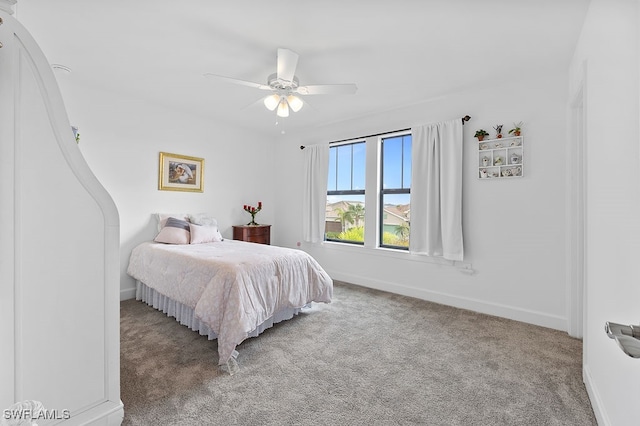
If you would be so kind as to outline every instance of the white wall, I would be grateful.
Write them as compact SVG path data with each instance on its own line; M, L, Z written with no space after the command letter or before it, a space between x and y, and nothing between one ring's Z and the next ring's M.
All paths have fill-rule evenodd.
M114 198L121 216L121 285L123 297L131 297L134 283L125 273L130 251L138 243L153 238L155 230L151 214L155 212L209 211L218 217L224 237L231 238L231 225L249 221L241 205L261 201L266 205L258 221L274 224L271 241L275 244L293 247L300 241L300 220L302 154L298 146L407 127L412 125L470 115L473 119L465 125L465 168L463 224L465 233L465 260L475 271L471 274L428 258L406 256L384 257L352 247L346 249L303 245L336 278L360 284L565 330L567 317L566 308L564 249L565 244L563 171L566 134L565 108L567 100L566 75L559 73L525 80L516 75L511 82L463 91L385 114L313 129L302 135L288 134L276 141L243 129L230 128L204 116L199 117L115 94L96 91L58 77L72 123L78 127L81 135L80 149L97 177ZM525 178L484 182L477 179L477 144L472 134L479 128L489 129L500 122L509 130L512 122L525 121ZM158 155L160 150L205 158L205 190L204 194L157 191Z
M640 399L640 361L626 356L604 333L606 320L626 324L640 324L640 272L636 266L640 257L640 156L639 141L640 120L639 95L640 66L639 41L640 13L638 3L632 0L592 0L572 65L570 82L572 94L578 92L584 66L586 71L583 84L586 115L587 186L586 269L584 360L584 377L599 423L603 425L638 425L637 411L632 410Z
M464 127L464 145L463 221L465 252L465 262L470 263L475 273L469 274L442 263L405 254L392 257L358 247L337 248L332 244L302 245L337 279L555 328L566 330L564 242L564 164L565 160L567 83L566 72L526 79L515 75L512 82L463 91L385 114L314 129L299 135L288 135L277 144L278 184L277 205L289 207L284 211L278 209L276 244L294 247L301 238L301 223L299 208L301 204L302 156L298 145L319 143L404 128L417 124L451 119L469 114L472 118ZM481 180L477 178L478 152L474 132L481 127L490 131L497 124L503 124L506 131L517 121L524 121L525 155L525 176L519 179Z
M244 204L253 204L262 201L265 209L256 217L259 222L273 223L275 208L272 171L273 141L243 129L231 128L215 121L213 117L189 115L179 111L129 98L124 95L97 91L66 80L64 75L58 77L71 122L80 129L80 149L93 172L112 196L120 212L121 246L121 298L133 297L134 282L126 273L130 252L138 243L155 238L156 230L152 214L156 212L210 212L217 218L224 237L232 238L232 225L247 223L251 217L241 209ZM158 164L160 151L205 158L204 193L193 193L158 190Z

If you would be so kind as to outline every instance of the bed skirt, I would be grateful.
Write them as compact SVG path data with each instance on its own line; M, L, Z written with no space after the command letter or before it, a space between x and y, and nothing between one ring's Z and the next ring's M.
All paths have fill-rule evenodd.
M204 336L205 335L211 340L217 339L217 334L208 326L196 317L193 309L167 297L149 287L136 279L136 300L140 300L171 317L175 318L179 323ZM256 337L265 330L272 327L275 323L291 319L305 308L310 307L309 304L301 308L287 308L276 313L253 330L249 332L247 337Z

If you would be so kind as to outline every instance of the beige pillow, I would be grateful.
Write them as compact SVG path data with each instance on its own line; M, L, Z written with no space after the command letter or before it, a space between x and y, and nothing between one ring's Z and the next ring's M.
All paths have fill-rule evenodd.
M169 217L166 221L165 225L158 234L154 240L155 242L171 244L189 244L190 240L190 229L189 224L187 221L179 219L173 217Z
M224 240L216 225L215 226L197 225L192 223L189 224L190 230L190 244L196 244L214 242L219 242Z

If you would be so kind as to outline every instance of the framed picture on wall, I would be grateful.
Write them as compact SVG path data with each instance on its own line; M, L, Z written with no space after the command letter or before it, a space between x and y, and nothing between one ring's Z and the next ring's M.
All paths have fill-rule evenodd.
M160 152L159 163L159 190L198 192L203 192L203 179L204 159L202 158L181 155L163 152Z

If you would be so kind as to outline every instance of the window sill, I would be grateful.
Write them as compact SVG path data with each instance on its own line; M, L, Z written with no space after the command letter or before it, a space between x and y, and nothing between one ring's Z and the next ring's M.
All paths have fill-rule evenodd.
M426 263L452 267L466 273L473 273L472 264L463 262L448 260L443 258L430 256L423 254L419 254L411 253L407 251L381 247L376 248L359 245L329 241L312 244L318 246L324 249L334 250L356 254L363 254L406 261Z

